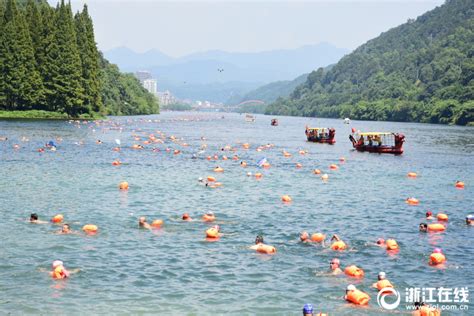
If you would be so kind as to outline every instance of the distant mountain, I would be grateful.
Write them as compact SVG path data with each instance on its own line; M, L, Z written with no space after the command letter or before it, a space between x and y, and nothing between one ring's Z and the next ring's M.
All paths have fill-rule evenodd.
M474 29L474 0L448 0L441 6L386 32L362 45L353 52L343 58L329 71L319 69L310 73L305 83L296 88L289 98L279 100L267 107L266 113L271 114L331 117L348 117L356 119L406 121L459 124L474 124L474 61L473 57Z
M258 100L263 101L268 104L275 101L278 97L288 97L293 90L298 86L306 81L308 74L304 74L291 81L278 81L274 82L261 86L256 89L249 92L243 95L237 95L227 100L226 104L232 105L236 105L245 101L254 100Z
M181 95L187 98L192 98L186 91L194 90L197 86L212 85L216 87L222 84L229 92L238 93L246 93L266 83L284 80L290 80L302 74L338 61L349 50L339 48L327 43L316 44L293 49L279 50L254 53L232 53L220 51L211 51L196 53L178 58L172 58L156 50L149 51L145 53L137 53L127 48L121 47L106 52L105 56L112 62L117 64L122 70L132 72L139 70L149 70L158 80L158 86L160 90L172 83L175 87L185 84L189 87L179 87ZM200 91L204 99L223 102L233 95L230 94L223 100L221 92L217 99L215 93L218 89ZM229 89L231 83L237 84L234 89ZM246 86L249 90L243 90L237 86ZM192 85L194 89L187 89ZM170 89L173 94L177 92Z

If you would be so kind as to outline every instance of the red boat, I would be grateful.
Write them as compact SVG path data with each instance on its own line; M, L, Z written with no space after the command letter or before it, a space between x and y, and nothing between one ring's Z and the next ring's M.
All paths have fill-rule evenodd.
M335 129L333 128L320 128L306 127L306 129L305 133L308 141L313 142L324 143L333 144L336 142L335 139Z
M354 148L358 151L366 151L372 153L388 153L392 154L399 155L403 153L403 149L402 147L406 137L402 134L386 132L369 132L367 133L355 133L349 136Z

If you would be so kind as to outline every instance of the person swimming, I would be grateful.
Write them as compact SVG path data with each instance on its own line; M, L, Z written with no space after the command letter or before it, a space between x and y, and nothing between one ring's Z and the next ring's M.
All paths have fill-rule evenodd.
M39 224L46 224L49 222L45 221L39 220L39 216L35 213L33 213L30 215L30 219L29 221L30 223Z
M340 260L336 258L335 258L330 261L330 270L332 275L338 275L343 273L342 269L340 267Z
M427 232L428 230L428 225L425 223L420 223L419 226L419 231L422 232Z
M65 268L62 261L58 260L54 260L52 264L52 270L50 273L51 277L55 279L64 279L69 277L70 275L69 271L65 269Z
M139 226L140 228L151 229L151 225L146 221L146 217L140 217L139 220Z
M275 247L264 244L264 240L262 235L257 235L255 241L255 245L249 247L249 249L254 250L260 253L268 254L272 254L276 253L276 249Z
M426 214L426 220L432 220L435 218L431 215L433 215L431 211L427 211Z
M62 229L57 233L60 234L69 234L73 233L71 229L69 224L63 224Z
M474 215L468 215L466 218L466 225L469 225L474 226Z

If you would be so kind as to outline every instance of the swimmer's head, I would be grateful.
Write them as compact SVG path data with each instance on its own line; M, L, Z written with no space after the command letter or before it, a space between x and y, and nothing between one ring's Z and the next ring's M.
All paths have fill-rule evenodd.
M382 238L380 238L376 241L377 245L383 245L385 242L386 241Z
M68 224L64 224L62 227L62 231L63 233L70 232L70 225Z
M190 219L190 217L188 213L184 213L182 216L183 221L184 220L186 220Z
M419 226L419 230L422 232L426 232L428 229L428 225L425 223L420 223Z
M347 286L346 291L347 292L351 291L355 291L356 289L357 288L353 285L351 284Z
M305 241L309 239L309 235L306 231L302 231L304 232L301 232L300 236L300 240L303 241Z
M259 235L257 237L256 235L255 244L263 243L264 241L263 236Z
M38 215L36 213L32 213L30 216L30 221L37 221L38 219Z
M434 253L440 253L441 255L442 251L440 248L435 248L433 252Z
M60 260L56 260L54 261L53 261L52 265L53 269L59 267L59 266L63 266L63 262Z
M205 213L207 214L205 215L210 216L214 216L214 213L211 211L209 211Z
M336 258L335 258L331 260L330 263L330 267L332 270L336 270L334 269L339 268L340 264L340 260Z
M427 218L432 216L432 212L431 211L427 211L429 212L426 212L426 216Z
M211 227L218 231L220 231L220 229L219 225L214 225L216 226Z
M386 278L386 276L385 272L379 272L378 277L379 280L382 280Z
M305 304L303 308L303 315L306 316L313 315L313 308L312 304Z
M466 218L466 224L471 225L474 223L474 215L468 215Z
M205 180L201 177L199 177L198 180L199 182L203 182Z
M146 221L146 217L140 217L139 219L139 223L145 223Z

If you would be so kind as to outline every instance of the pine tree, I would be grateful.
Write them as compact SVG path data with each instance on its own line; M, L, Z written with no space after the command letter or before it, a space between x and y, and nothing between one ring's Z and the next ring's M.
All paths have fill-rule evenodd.
M5 107L6 96L4 92L4 81L5 83L4 76L5 72L4 71L4 63L6 51L4 44L5 39L3 38L7 35L4 34L4 11L5 13L4 1L0 1L0 109L4 109Z
M66 113L70 116L75 117L83 113L89 113L88 109L84 105L84 99L83 90L81 82L81 62L76 40L76 34L74 26L71 8L70 4L66 5L63 0L57 9L55 24L54 39L57 45L59 53L54 61L54 67L52 67L52 78L54 90L53 100L52 101L56 109Z
M75 16L75 22L77 42L81 59L82 69L82 82L85 93L84 101L86 106L94 112L103 112L101 96L101 84L99 76L99 55L94 38L92 20L88 13L87 5L84 5L82 13L77 13Z
M2 72L4 77L4 81L2 85L2 94L4 97L5 108L11 110L19 110L30 109L38 102L42 90L41 83L41 78L36 68L33 47L25 19L22 13L17 8L14 0L8 0L5 8L2 45L3 60L2 61Z

